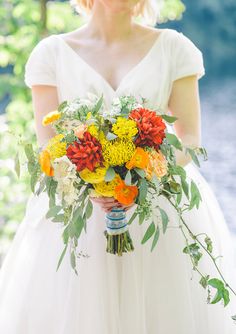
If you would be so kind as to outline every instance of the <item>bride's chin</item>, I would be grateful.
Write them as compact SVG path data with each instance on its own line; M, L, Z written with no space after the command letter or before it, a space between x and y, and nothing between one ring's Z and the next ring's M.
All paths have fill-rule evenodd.
M120 13L127 14L131 14L134 6L131 2L130 0L118 0L112 1L106 0L102 0L103 3L111 13L117 14Z

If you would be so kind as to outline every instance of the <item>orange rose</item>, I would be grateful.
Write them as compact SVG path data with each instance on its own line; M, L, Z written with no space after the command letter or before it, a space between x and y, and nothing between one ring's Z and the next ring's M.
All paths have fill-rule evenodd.
M149 162L147 167L145 171L146 171L147 178L150 180L152 178L153 172L160 180L167 172L167 162L164 155L163 155L161 151L157 151L153 150L154 151L149 152Z
M122 180L121 179L117 186L115 186L114 191L114 198L118 200L121 204L128 205L132 204L138 194L138 190L137 186L130 186L126 185L124 181Z
M126 168L131 169L137 167L135 168L139 168L143 169L147 167L149 160L149 156L147 152L142 148L141 147L137 147L135 151L133 156L132 156L131 160L126 163Z
M78 126L74 132L75 136L77 136L79 139L83 139L84 135L84 133L87 129L87 125L86 124L82 124Z

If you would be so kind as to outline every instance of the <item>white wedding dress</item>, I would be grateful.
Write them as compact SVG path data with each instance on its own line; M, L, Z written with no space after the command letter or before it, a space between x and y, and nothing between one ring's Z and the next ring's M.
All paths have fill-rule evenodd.
M211 305L206 303L207 293L200 285L197 273L193 273L189 257L181 251L185 245L180 231L177 227L178 219L174 209L161 197L156 199L169 215L170 225L165 235L161 234L156 248L151 252L151 240L142 246L141 240L148 226L148 221L141 225L135 220L129 228L134 244L135 250L120 257L105 252L106 239L103 233L105 228L104 213L95 203L93 214L87 225L87 233L82 232L78 248L91 257L78 259L78 277L72 270L68 253L57 273L56 266L63 247L61 225L44 218L49 206L47 196L44 192L39 197L31 195L28 201L24 218L19 227L0 271L0 333L5 334L229 334L236 333L236 326L231 318L236 312L236 303L233 295L231 304L224 308L222 304ZM69 46L60 34L51 35L42 39L32 51L25 66L25 83L29 87L34 84L44 84L57 86L59 101L71 100L79 96L85 96L88 91L98 94L104 93L105 102L109 105L114 97L129 93L146 97L152 105L166 112L173 80L196 73L200 79L205 73L201 51L184 35L172 29L164 29L144 58L124 76L117 89L112 88L110 84ZM236 289L235 260L231 238L221 210L213 192L199 170L190 162L185 168L187 175L197 183L203 199L199 209L195 208L184 216L187 222L194 232L206 232L213 240L214 254L224 256L218 259L218 263L230 283ZM213 277L218 277L209 259L205 256L200 262L200 269ZM133 208L128 213L128 217L133 213Z

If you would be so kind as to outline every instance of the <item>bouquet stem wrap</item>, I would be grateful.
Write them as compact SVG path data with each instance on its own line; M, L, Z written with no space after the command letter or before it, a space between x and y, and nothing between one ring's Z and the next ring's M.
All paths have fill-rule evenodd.
M133 243L129 233L128 228L126 213L124 209L114 207L110 212L106 214L106 230L103 232L106 237L107 241L107 246L106 250L108 253L117 254L121 256L123 252L129 252L135 249L134 248Z

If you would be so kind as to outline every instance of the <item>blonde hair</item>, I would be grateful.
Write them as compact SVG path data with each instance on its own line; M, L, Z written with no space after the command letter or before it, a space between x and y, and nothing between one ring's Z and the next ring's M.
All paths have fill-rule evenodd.
M140 21L144 23L145 24L153 26L157 23L160 16L160 11L163 1L164 0L140 0L134 8L133 12L133 16L135 17L139 17ZM87 17L90 15L93 6L94 0L69 0L72 7L74 7L76 12L81 15Z

